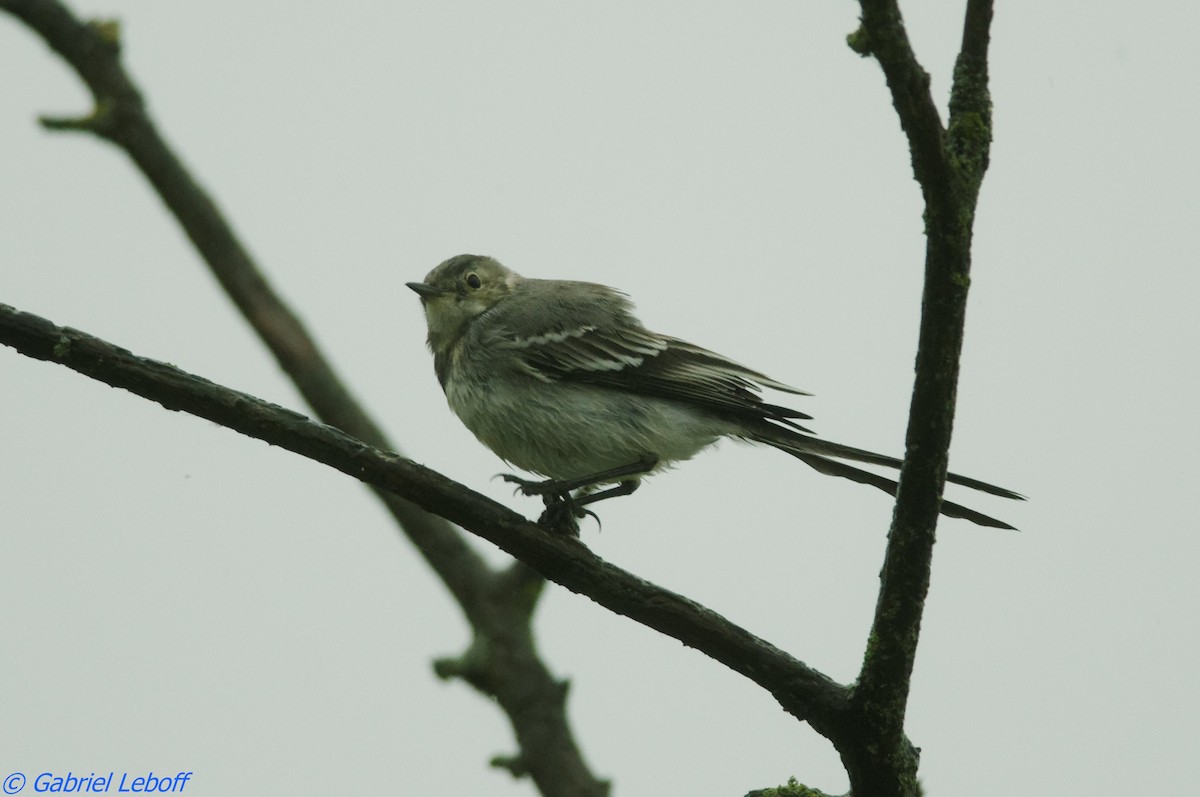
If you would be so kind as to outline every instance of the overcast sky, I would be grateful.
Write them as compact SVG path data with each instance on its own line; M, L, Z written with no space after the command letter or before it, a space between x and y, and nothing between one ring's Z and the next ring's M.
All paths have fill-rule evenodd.
M75 10L122 20L127 63L162 129L404 454L532 516L540 507L490 478L504 467L450 414L433 374L418 301L403 285L458 252L490 253L525 275L596 280L630 292L650 328L696 341L815 394L794 401L829 439L894 454L902 451L919 311L923 250L920 196L878 65L844 46L858 6L845 0L742 3L276 3L86 0ZM1020 526L1017 534L943 520L907 722L928 795L1186 794L1200 781L1197 469L1200 62L1196 3L998 2L991 49L996 139L980 203L952 469L1027 493L1025 505L953 491L949 495ZM469 633L457 609L364 487L325 467L4 348L0 350L0 771L195 771L188 793L373 794L534 794L486 761L514 750L506 718L464 684L435 680L430 660L462 651ZM88 111L80 81L27 30L0 14L0 301L287 406L305 409L124 154L90 137L41 132L35 115ZM881 492L819 475L779 452L726 443L601 509L603 531L585 525L584 541L609 560L705 604L841 681L856 673L873 608L891 504ZM623 795L742 793L796 777L831 792L848 785L833 747L750 683L703 656L553 586L536 616L539 642L552 670L573 681L569 711L589 763ZM943 110L960 29L961 3L905 3L911 36Z

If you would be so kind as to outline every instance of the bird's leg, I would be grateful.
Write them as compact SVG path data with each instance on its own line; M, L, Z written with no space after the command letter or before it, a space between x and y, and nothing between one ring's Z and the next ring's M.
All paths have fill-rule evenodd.
M547 495L543 497L546 507L538 522L551 530L579 537L579 528L577 519L590 515L600 524L598 516L593 512L583 507L601 500L631 494L640 486L640 479L628 479L620 482L611 488L595 493L580 496L564 495Z
M518 485L518 491L525 495L541 495L546 508L539 520L539 524L556 531L578 536L579 530L577 519L590 515L599 521L596 514L582 507L600 500L630 494L640 486L640 479L622 477L639 476L653 469L657 462L656 458L646 457L636 462L588 475L577 479L535 481L525 480L510 474L500 474L504 480ZM572 491L597 484L618 481L613 487L596 493L573 497Z
M621 481L612 487L602 491L581 496L572 496L569 501L578 509L586 505L610 498L628 495L637 490L640 485L640 480L635 478Z
M658 461L656 457L648 456L635 462L573 479L551 479L540 481L526 480L511 474L499 474L502 479L518 486L518 491L527 496L552 496L560 498L568 498L571 491L587 486L620 480L625 477L645 474L656 466ZM608 490L597 495L608 494Z

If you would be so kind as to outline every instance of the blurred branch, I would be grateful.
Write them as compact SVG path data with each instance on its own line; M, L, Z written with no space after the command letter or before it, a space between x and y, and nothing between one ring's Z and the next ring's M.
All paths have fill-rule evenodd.
M171 365L143 358L78 330L59 327L45 319L0 304L0 342L30 357L54 362L115 387L122 388L174 410L183 411L320 462L382 490L386 490L450 520L511 554L549 579L608 608L697 649L768 690L787 711L832 738L849 732L845 725L848 689L710 610L682 596L645 581L599 558L575 538L548 532L501 505L445 477L397 455L378 450L330 426L316 423L297 413L187 373ZM463 677L473 683L491 676L477 668L476 645L464 657L438 662L440 675ZM510 579L507 590L521 597L507 605L523 606L526 618L534 602L529 592L541 582ZM512 633L528 633L527 625L507 623ZM556 684L557 700L565 695L565 685ZM522 767L531 763L523 754Z
M969 280L971 239L978 189L988 162L991 127L986 61L992 9L991 0L968 0L962 47L955 71L949 128L943 128L929 88L929 77L913 55L896 0L861 0L862 26L848 41L859 54L874 56L881 66L910 149L914 174L925 197L926 265L915 380L906 439L906 450L872 629L852 701L863 731L853 747L841 751L855 794L911 796L921 792L917 781L918 753L904 734L904 721L925 598L928 591L938 510L945 481L953 422Z
M140 92L120 63L120 25L112 21L82 23L58 0L0 0L0 8L22 21L74 68L93 94L94 109L76 118L43 117L46 129L89 132L120 147L130 156L187 234L208 267L320 419L377 448L394 449L379 427L350 393L296 315L270 285L215 204L158 133ZM375 491L411 542L431 566L460 605L477 638L487 640L492 654L475 663L488 674L470 682L498 701L510 718L527 771L544 795L606 795L609 784L595 777L583 760L566 717L562 687L540 659L531 633L516 633L508 626L515 621L527 625L538 588L512 594L513 574L493 572L467 544L463 536L443 520L380 488Z

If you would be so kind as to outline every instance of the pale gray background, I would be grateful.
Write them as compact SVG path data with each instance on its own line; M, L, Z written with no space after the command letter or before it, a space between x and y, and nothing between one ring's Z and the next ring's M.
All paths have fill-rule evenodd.
M692 339L818 394L798 402L832 440L899 453L911 386L923 253L919 194L879 67L846 49L858 6L845 0L743 3L276 3L87 1L74 8L123 20L128 62L163 129L405 454L529 514L539 507L489 478L503 467L450 415L433 375L417 300L403 285L457 252L488 252L527 275L595 279L631 292L650 327ZM952 467L1028 493L1027 505L971 496L968 503L1018 524L1020 534L943 522L908 721L929 794L1189 793L1197 782L1197 404L1198 67L1196 3L998 2L992 54L997 139L982 198ZM505 717L463 684L436 681L429 661L468 642L460 614L364 488L332 470L5 349L0 350L0 771L195 770L189 794L533 793L484 762L513 748ZM288 406L302 406L123 154L88 137L42 133L34 114L88 110L81 82L27 30L0 14L0 300ZM819 476L779 453L726 444L603 509L603 533L587 527L584 540L611 561L705 603L841 680L856 672L874 600L891 502L875 490ZM569 710L590 762L624 794L734 794L796 776L831 791L847 785L832 747L749 683L695 652L553 586L536 621L549 664L574 683ZM961 3L906 3L911 35L943 108L960 30Z

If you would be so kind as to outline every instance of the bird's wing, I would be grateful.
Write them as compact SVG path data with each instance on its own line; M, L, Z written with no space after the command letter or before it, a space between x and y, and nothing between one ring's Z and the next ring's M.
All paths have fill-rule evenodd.
M705 349L680 340L648 331L628 311L629 303L620 296L620 303L609 306L604 314L582 312L573 322L541 327L536 334L510 336L508 344L532 375L547 381L574 381L682 402L721 413L761 420L768 419L800 429L792 419L807 419L811 416L790 408L765 403L758 393L765 387L801 395L807 394Z

